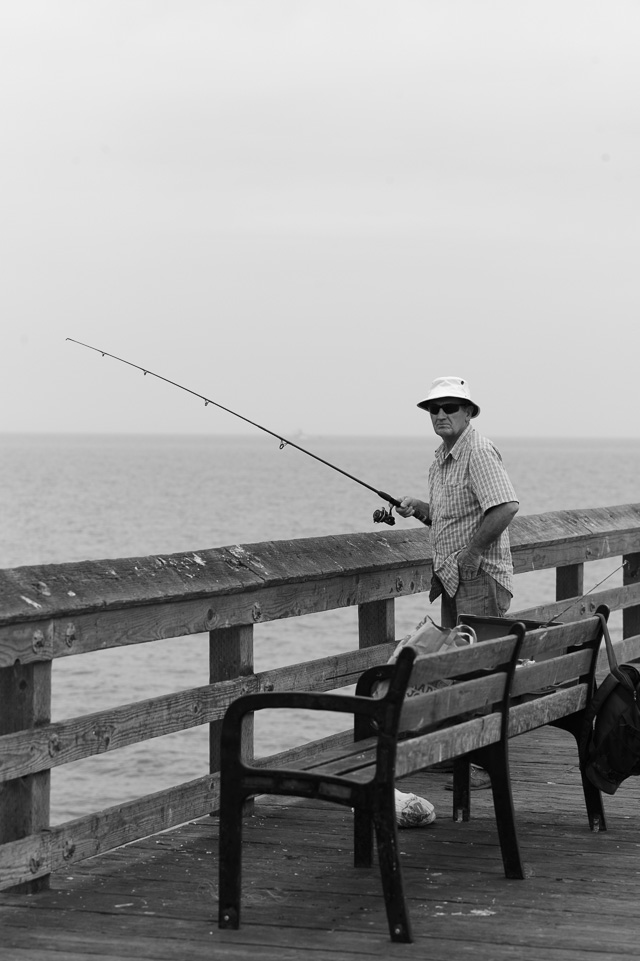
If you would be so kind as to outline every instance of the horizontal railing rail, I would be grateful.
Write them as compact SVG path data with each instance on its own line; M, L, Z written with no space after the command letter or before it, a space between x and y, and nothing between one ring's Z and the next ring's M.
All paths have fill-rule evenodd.
M429 590L432 570L428 535L418 528L236 546L168 555L27 567L0 571L0 888L32 891L47 886L50 871L214 811L218 802L219 732L223 714L232 700L244 693L274 690L332 690L351 685L366 668L386 661L395 640L394 603L398 597ZM623 613L623 636L615 642L620 661L640 658L640 504L550 513L517 518L510 529L515 573L556 569L556 598L517 614L544 622L558 616L571 621L592 614L601 602ZM53 659L205 632L209 635L210 667L207 685L51 723L51 668ZM53 827L49 823L50 769L204 723L210 726L210 775ZM359 649L255 674L253 664L253 632L256 624L357 605ZM584 595L584 563L616 556L624 564L623 585ZM279 753L278 763L306 756L352 735L346 732ZM253 726L248 718L244 735L246 752L253 754Z

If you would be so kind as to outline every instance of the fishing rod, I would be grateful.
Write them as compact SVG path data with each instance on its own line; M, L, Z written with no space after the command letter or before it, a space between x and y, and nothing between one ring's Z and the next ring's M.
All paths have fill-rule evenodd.
M629 568L629 561L624 559L621 564L602 579L591 588L579 597L572 599L569 604L558 613L553 615L553 619L541 626L550 626L554 624L568 611L579 603L585 598L599 587L607 580L619 571L626 567Z
M215 406L279 440L279 449L290 446L300 451L371 491L389 504L390 509L379 509L373 512L373 522L395 525L395 518L392 513L392 508L400 506L402 502L383 491L379 490L296 443L217 402L168 378L101 349L79 341L67 336L66 340L132 367L156 378L188 393L204 401L205 407L211 405ZM429 524L428 518L421 512L415 509L413 515L425 525Z

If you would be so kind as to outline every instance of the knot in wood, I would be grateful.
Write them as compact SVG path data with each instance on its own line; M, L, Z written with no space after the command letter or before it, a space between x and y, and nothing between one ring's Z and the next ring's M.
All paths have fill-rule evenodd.
M101 750L107 750L111 740L112 730L98 726L96 726L92 732Z
M76 631L74 623L69 623L66 628L65 633L65 642L67 647L71 647L76 639Z
M31 856L29 863L29 868L32 874L36 874L41 866L41 859L35 856Z
M37 629L33 634L32 643L32 648L34 652L38 652L44 649L45 645L45 639L44 634L41 630Z
M259 621L262 617L262 613L260 605L256 601L252 608L252 617L254 621Z
M396 591L400 592L402 591L404 586L403 580L399 575L398 577L397 575L395 584L396 586Z
M70 860L75 852L76 848L76 844L67 839L64 843L62 853L63 859L66 861Z
M48 752L51 757L54 757L61 749L61 744L59 736L55 734L51 736L48 742Z

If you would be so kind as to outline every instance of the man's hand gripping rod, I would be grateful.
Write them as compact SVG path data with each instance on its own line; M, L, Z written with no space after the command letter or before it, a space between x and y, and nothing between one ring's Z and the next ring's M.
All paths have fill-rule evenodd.
M395 525L395 519L390 510L380 509L374 511L373 518L374 522L383 522L391 525ZM414 507L411 515L427 526L430 526L430 521L427 516ZM401 502L382 491L375 491L379 496L397 508L401 505Z

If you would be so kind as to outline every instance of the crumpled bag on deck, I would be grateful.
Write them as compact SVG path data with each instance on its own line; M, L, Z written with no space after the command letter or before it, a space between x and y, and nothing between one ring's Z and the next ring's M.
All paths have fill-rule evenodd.
M394 793L395 801L396 822L399 828L415 828L428 826L436 820L436 812L433 804L426 799L412 793L403 793L396 789Z

